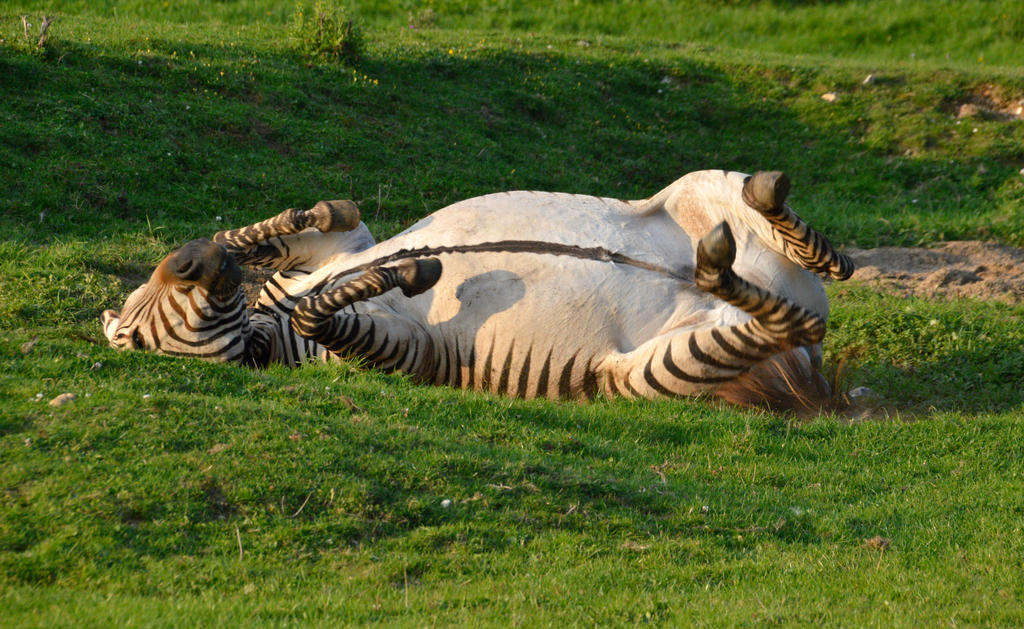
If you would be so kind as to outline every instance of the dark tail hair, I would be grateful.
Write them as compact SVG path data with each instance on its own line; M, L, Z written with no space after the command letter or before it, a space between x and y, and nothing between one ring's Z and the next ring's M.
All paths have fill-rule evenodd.
M729 403L744 407L765 407L775 412L790 412L803 416L807 416L841 410L845 396L840 392L839 369L834 373L832 386L811 363L803 349L795 348L776 355L756 365L736 378L720 385L713 394Z

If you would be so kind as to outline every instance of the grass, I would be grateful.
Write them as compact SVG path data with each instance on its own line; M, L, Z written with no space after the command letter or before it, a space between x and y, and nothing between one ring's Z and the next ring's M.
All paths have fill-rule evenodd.
M1024 622L1021 530L1024 307L971 301L938 302L887 297L862 286L832 285L828 356L847 363L850 382L878 391L884 405L867 422L825 417L805 422L701 402L577 404L521 401L429 388L348 365L257 371L110 350L100 339L98 312L119 305L167 251L185 240L327 198L354 197L377 235L389 235L448 202L500 189L547 189L636 198L648 195L687 171L703 168L782 169L792 175L794 207L842 245L921 244L966 237L1024 245L1024 125L996 110L1024 98L1024 81L1015 57L1022 10L1014 3L963 2L938 21L932 2L588 3L360 3L367 48L356 65L311 61L288 43L293 4L251 0L231 3L67 2L0 6L0 39L19 37L21 12L59 14L43 51L0 43L0 575L0 622L11 626L213 624L624 624L1019 625ZM975 117L956 118L967 102L984 106ZM46 403L65 391L78 397L60 408ZM950 31L960 38L946 59Z

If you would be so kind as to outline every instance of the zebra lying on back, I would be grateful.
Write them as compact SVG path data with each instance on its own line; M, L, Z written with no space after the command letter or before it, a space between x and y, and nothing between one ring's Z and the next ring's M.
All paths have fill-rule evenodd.
M830 396L819 370L829 300L817 275L845 280L853 271L852 263L784 204L790 183L783 173L703 171L688 174L647 200L629 201L559 193L507 192L470 199L439 210L393 238L377 244L350 201L321 202L306 212L292 209L260 223L187 243L159 264L149 281L129 296L120 314L107 309L100 320L112 346L261 366L275 361L289 365L354 355L377 368L402 371L426 382L530 398L591 397L598 394L653 398L711 393L738 404L762 403L777 408L815 408ZM251 310L246 307L238 264L275 269Z

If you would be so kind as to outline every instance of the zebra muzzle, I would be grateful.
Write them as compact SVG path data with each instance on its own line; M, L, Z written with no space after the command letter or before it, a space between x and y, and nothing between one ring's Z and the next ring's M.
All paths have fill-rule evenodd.
M233 256L223 245L206 239L198 239L189 242L173 253L167 260L168 268L178 282L200 286L218 298L232 297L241 284L242 276L241 270Z

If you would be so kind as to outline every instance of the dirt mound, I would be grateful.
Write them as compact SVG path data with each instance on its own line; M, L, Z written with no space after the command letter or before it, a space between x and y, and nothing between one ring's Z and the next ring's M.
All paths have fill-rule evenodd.
M891 293L929 298L969 298L998 301L1010 304L1024 303L1024 249L991 243L972 241L955 241L941 244L930 249L887 247L866 250L849 249L845 252L852 258L857 268L851 279L871 284Z

